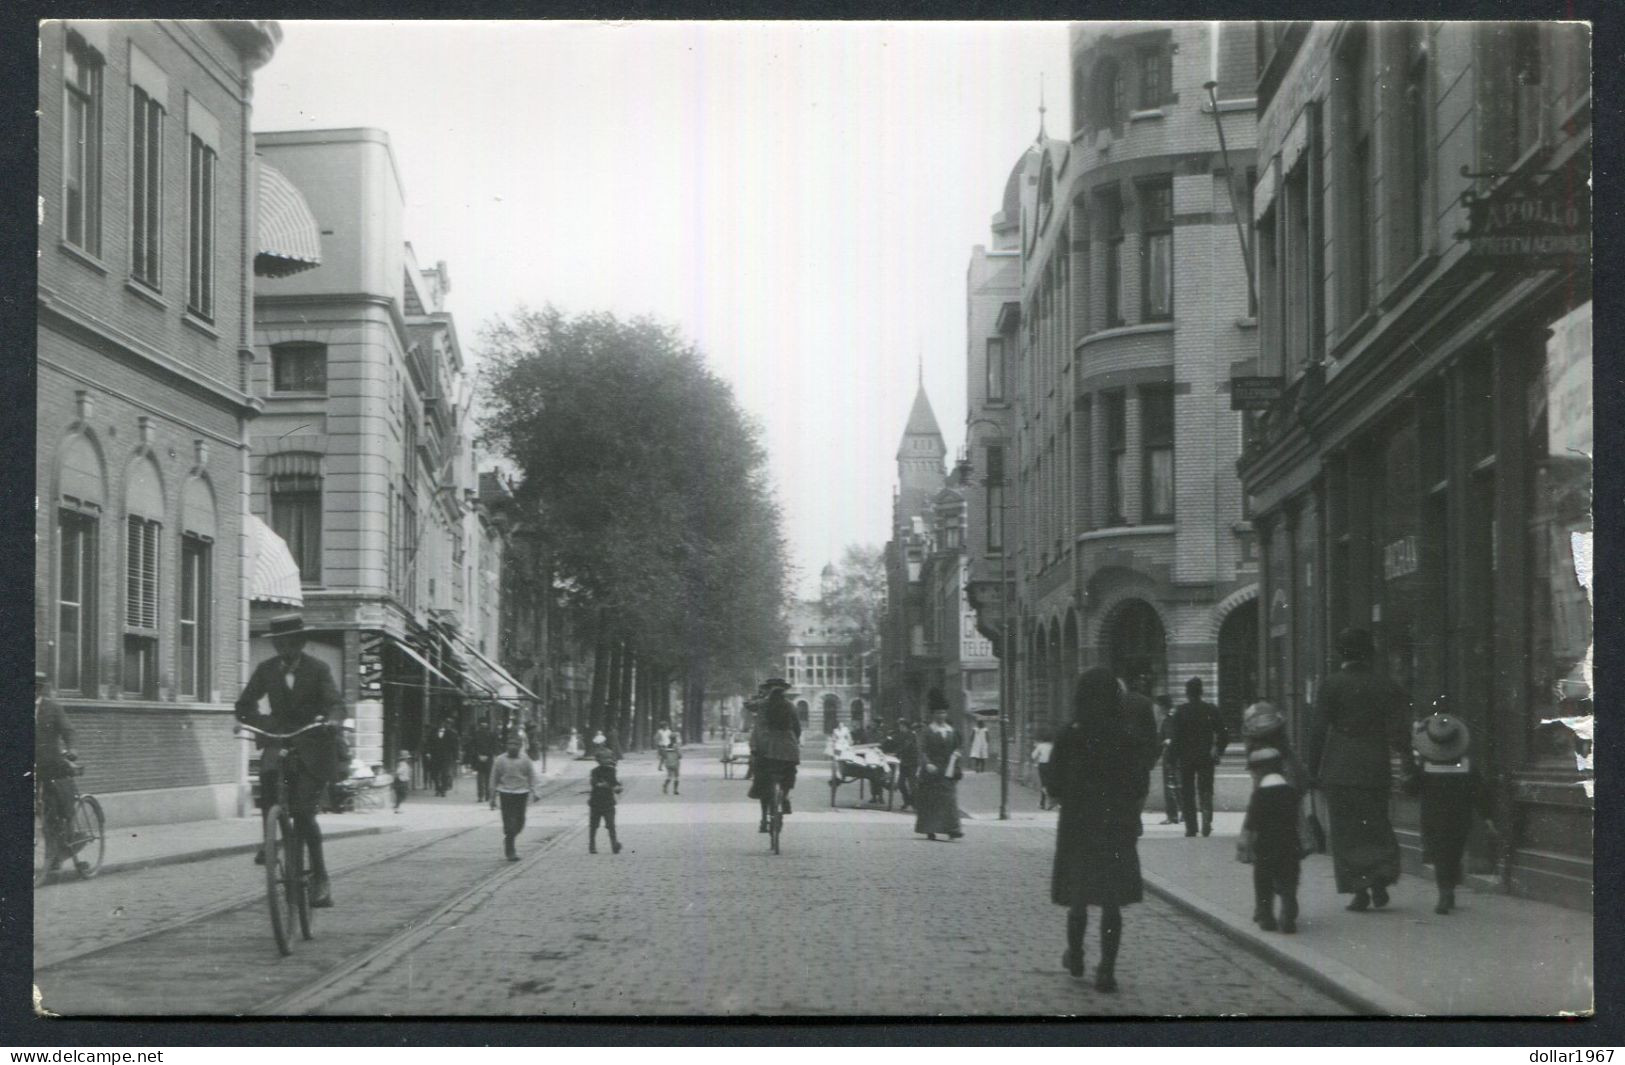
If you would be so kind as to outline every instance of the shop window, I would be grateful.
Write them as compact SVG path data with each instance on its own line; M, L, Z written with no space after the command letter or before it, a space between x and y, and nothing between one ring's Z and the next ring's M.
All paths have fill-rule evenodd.
M1171 319L1173 312L1173 201L1171 179L1164 178L1141 186L1139 190L1142 235L1141 248L1142 320L1159 321Z
M1107 477L1107 515L1110 525L1123 525L1127 523L1126 508L1126 396L1121 390L1102 394L1105 418Z
M127 518L126 545L124 664L122 691L151 699L157 698L157 664L159 612L160 524L154 520L133 513Z
M54 680L58 691L92 694L96 691L96 593L98 577L97 539L99 522L94 512L64 508L59 510L57 528L58 609Z
M188 229L188 310L202 318L212 321L215 308L215 188L217 152L200 137L193 135L189 139Z
M298 392L325 393L327 388L327 348L324 344L300 341L277 344L271 347L273 378L273 390L277 392Z
M1140 389L1141 419L1141 444L1143 455L1142 490L1143 521L1149 522L1169 522L1174 518L1174 414L1173 389L1166 387Z
M206 698L210 689L209 643L212 630L210 613L212 545L205 538L184 534L181 545L181 582L178 615L178 635L180 663L178 692L183 696Z
M100 256L102 237L102 123L104 58L79 35L69 31L64 52L64 93L65 107L63 181L64 203L64 240L92 255Z
M152 98L141 86L135 86L132 91L131 224L131 277L156 290L161 287L162 230L162 160L164 108L161 102Z

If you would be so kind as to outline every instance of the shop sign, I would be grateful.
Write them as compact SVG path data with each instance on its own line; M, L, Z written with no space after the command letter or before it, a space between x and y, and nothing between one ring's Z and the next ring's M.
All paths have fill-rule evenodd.
M383 638L380 634L370 633L363 636L360 645L358 660L360 679L360 687L364 698L379 699L383 698L383 674L382 651Z
M1284 394L1284 376L1239 376L1231 378L1231 410L1269 410Z
M1589 260L1592 250L1589 187L1584 181L1576 184L1556 175L1534 190L1521 183L1502 187L1484 198L1465 192L1462 198L1468 209L1468 227L1457 235L1468 241L1471 255L1489 265L1528 268L1564 267L1576 259Z
M1415 535L1408 535L1385 545L1383 554L1385 580L1392 581L1416 573L1419 568L1419 557Z

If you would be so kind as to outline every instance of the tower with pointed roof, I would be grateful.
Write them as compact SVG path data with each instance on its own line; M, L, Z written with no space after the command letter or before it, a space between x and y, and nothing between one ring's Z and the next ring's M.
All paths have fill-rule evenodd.
M894 525L907 524L914 516L930 514L930 501L942 487L945 475L946 447L921 379L896 456L898 467L898 494Z

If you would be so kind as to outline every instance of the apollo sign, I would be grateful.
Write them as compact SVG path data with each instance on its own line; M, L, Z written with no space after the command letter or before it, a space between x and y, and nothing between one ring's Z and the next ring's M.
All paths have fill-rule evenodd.
M1491 266L1542 268L1569 266L1576 260L1589 260L1592 249L1589 188L1585 182L1566 181L1556 174L1535 190L1522 185L1500 188L1484 198L1468 193L1462 197L1468 209L1468 228L1458 235L1467 240L1471 255Z

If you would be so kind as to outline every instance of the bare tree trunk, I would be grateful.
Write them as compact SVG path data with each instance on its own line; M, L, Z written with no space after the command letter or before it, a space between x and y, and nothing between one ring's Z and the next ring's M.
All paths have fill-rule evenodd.
M649 686L647 666L638 668L635 680L632 734L634 747L641 749L646 745L649 732L647 723L648 695Z
M606 733L614 729L619 702L624 650L622 643L618 638L612 638L610 642L606 672L606 696L601 721L595 723L595 727L602 729Z
M624 647L622 654L620 683L618 689L620 698L617 704L617 731L623 739L630 734L630 708L632 693L632 685L635 655L630 647Z
M590 740L591 731L603 727L609 675L610 650L604 637L600 635L595 639L592 683L588 709L588 721L583 724Z

